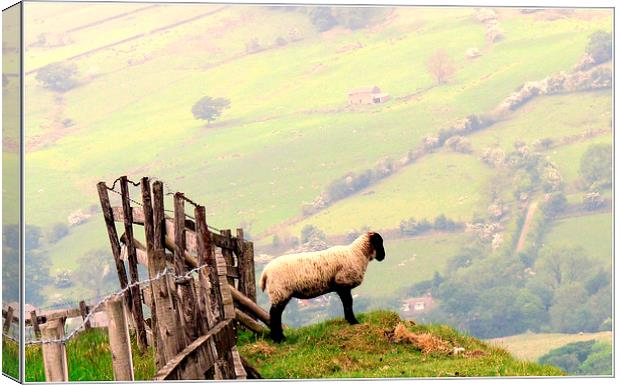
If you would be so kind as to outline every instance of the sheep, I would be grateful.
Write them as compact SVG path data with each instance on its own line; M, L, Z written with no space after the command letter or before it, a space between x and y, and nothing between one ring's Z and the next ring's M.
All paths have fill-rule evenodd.
M386 257L382 238L378 233L368 232L361 235L348 246L336 246L320 251L284 255L273 260L267 264L262 273L259 282L261 290L267 293L271 302L270 315L270 336L276 343L284 340L281 318L284 310L291 298L308 299L332 292L336 292L342 301L345 318L351 325L359 323L353 312L351 290L362 283L368 263L373 259L381 261Z

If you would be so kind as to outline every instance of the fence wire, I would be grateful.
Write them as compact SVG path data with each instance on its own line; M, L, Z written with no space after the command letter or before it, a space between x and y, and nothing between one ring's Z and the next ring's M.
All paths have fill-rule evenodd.
M35 345L57 343L64 344L71 339L89 322L91 318L104 303L116 296L122 295L136 286L145 285L157 280L164 278L166 276L170 276L174 279L186 279L191 278L193 274L209 266L208 264L204 264L179 275L175 274L172 269L167 267L161 272L152 278L128 284L126 287L114 293L109 294L104 297L93 306L91 306L87 315L83 319L80 325L63 337L58 339L44 340L40 339L36 340L31 340L25 341L25 345ZM3 336L17 343L19 343L18 339L3 332Z
M149 177L149 181L156 180L162 183L164 187L167 191L164 195L170 196L174 196L176 192L173 192L164 181L157 179ZM105 187L110 191L122 197L122 193L116 190L115 187L116 183L121 179L119 177L113 182L112 187ZM183 195L181 198L195 207L200 205L188 198ZM142 203L133 199L130 197L128 197L129 201L141 207L143 207ZM219 232L222 230L208 224L207 223L207 227L214 231ZM140 186L140 183L132 181L128 179L129 183L135 186ZM195 218L185 212L185 216L195 221ZM174 214L174 211L169 209L164 209L164 212L166 212Z

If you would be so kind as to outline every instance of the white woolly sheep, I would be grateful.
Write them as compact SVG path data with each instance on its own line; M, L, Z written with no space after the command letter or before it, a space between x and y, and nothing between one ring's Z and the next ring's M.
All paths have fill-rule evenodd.
M343 303L345 319L351 324L358 324L353 312L351 290L362 283L368 263L374 258L381 262L385 257L382 237L377 233L369 232L361 235L348 246L336 246L320 251L285 255L277 258L267 264L262 273L259 283L261 290L267 293L271 301L270 318L270 337L278 343L284 339L281 321L283 311L291 298L307 299L314 298L327 293L336 292Z

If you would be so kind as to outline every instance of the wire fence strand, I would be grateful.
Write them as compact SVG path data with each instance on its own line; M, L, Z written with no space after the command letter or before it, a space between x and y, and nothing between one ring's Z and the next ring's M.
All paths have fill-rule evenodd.
M95 313L97 313L99 308L112 298L121 295L135 287L148 284L152 282L163 278L166 276L170 276L174 279L186 279L191 278L192 274L209 266L208 264L204 264L179 275L175 274L171 269L167 267L161 272L152 278L128 284L126 287L116 292L108 294L100 300L94 305L90 307L88 314L84 317L80 325L79 325L68 334L61 338L49 340L41 340L43 339L25 341L25 345L35 345L57 343L64 344L75 336L90 320ZM3 332L3 336L15 342L19 343L18 339Z

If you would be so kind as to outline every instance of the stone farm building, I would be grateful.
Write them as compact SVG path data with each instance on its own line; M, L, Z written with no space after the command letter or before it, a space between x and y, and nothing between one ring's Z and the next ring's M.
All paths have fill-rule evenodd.
M371 87L361 88L353 90L348 93L348 101L350 105L374 104L383 103L389 100L390 98L389 94L385 93L382 93L380 88L376 86Z
M429 311L434 308L436 304L433 298L429 293L427 295L420 297L409 298L403 301L401 309L405 316L412 316L421 314Z

